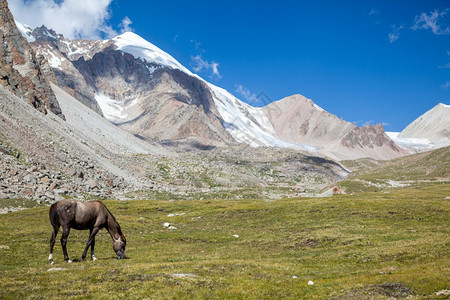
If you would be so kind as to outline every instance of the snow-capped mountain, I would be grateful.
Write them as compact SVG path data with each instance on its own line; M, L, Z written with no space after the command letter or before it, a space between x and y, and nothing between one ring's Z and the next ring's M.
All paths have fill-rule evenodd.
M293 148L326 155L336 159L360 158L366 156L381 159L386 159L401 156L402 152L384 133L382 127L360 128L352 124L338 119L311 102L306 106L302 97L289 97L262 108L255 108L241 101L225 90L210 83L193 73L164 51L135 34L128 32L109 40L102 41L68 40L55 32L42 26L33 30L32 35L35 40L31 44L37 53L46 57L54 72L56 83L84 104L97 112L116 125L144 139L163 141L175 140L197 142L208 145L229 145L236 142L248 144L253 147L261 146ZM307 135L302 133L310 121ZM313 123L322 124L318 128ZM314 111L305 108L312 106Z
M388 132L389 136L399 145L414 152L425 151L448 146L450 145L450 105L440 103L419 117L411 123L402 131L400 133L396 132Z

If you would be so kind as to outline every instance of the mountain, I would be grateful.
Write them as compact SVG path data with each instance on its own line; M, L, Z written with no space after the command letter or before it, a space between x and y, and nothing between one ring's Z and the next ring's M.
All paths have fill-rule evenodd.
M307 144L316 147L317 151L330 157L341 160L346 159L355 159L363 157L369 157L377 159L388 159L398 157L406 153L392 141L385 133L381 125L367 125L363 127L359 127L352 123L343 120L327 112L317 105L311 100L301 95L294 95L272 103L263 108L274 128L277 135L282 139L288 142L293 143Z
M435 149L448 146L450 145L450 106L440 103L419 117L411 123L401 132L386 132L393 141L410 153L416 153Z
M419 117L406 127L398 136L400 138L426 138L437 147L441 147L450 145L450 105L447 105L440 103Z
M58 115L63 117L56 98L51 89L44 73L46 60L41 57L37 57L32 50L27 41L15 25L13 16L9 10L8 5L6 0L0 0L0 37L2 41L0 48L0 84L19 97L23 99L35 108L45 114L49 110Z
M114 198L132 199L138 196L145 199L240 198L272 199L296 196L303 192L316 192L328 187L348 175L348 171L335 161L289 149L261 147L255 148L236 143L227 130L223 128L214 100L221 91L195 76L191 76L180 69L159 64L151 64L128 53L114 50L117 46L114 41L67 41L61 36L42 27L33 30L34 47L45 53L48 60L34 53L25 39L21 37L5 2L0 3L2 41L2 84L0 90L0 199L9 205L31 206L68 197L81 199ZM124 120L131 111L123 112L119 109L125 106L121 101L137 95L147 97L159 94L166 97L168 102L160 102L161 106L172 104L182 107L173 113L183 112L187 116L177 115L185 121L190 119L193 133L181 132L181 128L191 129L181 121L176 129L185 139L153 142L142 136L137 136L120 128L137 118ZM115 125L106 119L109 111L100 107L95 97L101 93L110 100L119 99L115 113L120 117ZM222 143L228 138L234 147L218 147L189 140L191 134L208 136L217 124L218 135L206 140ZM156 113L161 117L165 109L151 103L153 111L143 113L137 120ZM101 115L78 100L92 101L92 108L98 107ZM26 101L29 94L38 96L32 106ZM166 118L158 127L172 130ZM138 101L137 109L146 108L148 103ZM148 89L149 79L154 81L153 89ZM61 87L47 82L67 83ZM148 73L157 75L150 78L142 76ZM134 49L127 41L128 51ZM84 84L88 89L83 91L80 87ZM143 52L151 54L146 47ZM28 34L29 28L22 26ZM177 119L167 114L167 118ZM33 64L35 56L37 64Z
M109 40L100 41L70 40L43 26L30 31L34 41L30 43L37 53L46 57L55 74L55 83L83 103L116 125L145 140L164 142L183 142L202 147L215 146L225 147L241 143L256 147L292 148L340 160L349 158L370 157L378 159L388 159L398 157L405 153L385 135L382 126L368 126L361 128L351 123L343 121L319 108L310 101L300 95L288 97L262 108L253 107L241 101L225 90L210 83L190 71L168 54L134 33L128 32ZM28 29L24 34L31 35Z

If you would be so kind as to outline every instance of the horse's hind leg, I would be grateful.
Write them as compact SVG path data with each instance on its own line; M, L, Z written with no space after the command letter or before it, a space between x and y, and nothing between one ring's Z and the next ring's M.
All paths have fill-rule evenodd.
M59 228L59 226L53 226L53 229L50 241L50 250L49 259L49 263L51 264L55 263L53 261L53 249L55 244L56 238Z
M69 258L67 251L67 248L66 248L68 236L70 232L70 227L67 226L63 226L63 230L61 239L61 243L63 251L64 256L64 260L68 262L68 263L72 263L72 262Z

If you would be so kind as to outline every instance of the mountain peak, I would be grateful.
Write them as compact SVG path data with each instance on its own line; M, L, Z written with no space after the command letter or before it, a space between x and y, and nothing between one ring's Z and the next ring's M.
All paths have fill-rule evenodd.
M178 69L192 76L192 73L182 65L174 58L170 55L151 43L146 40L140 36L132 32L126 32L112 39L116 46L117 46L117 50L128 53L132 55L136 58L139 58L147 61L147 62L159 64L174 69Z
M47 28L45 25L41 25L43 26L38 27L33 30L32 29L32 34L36 41L48 41L53 43L57 43L58 40L63 40L65 39L63 35L57 33L52 29Z

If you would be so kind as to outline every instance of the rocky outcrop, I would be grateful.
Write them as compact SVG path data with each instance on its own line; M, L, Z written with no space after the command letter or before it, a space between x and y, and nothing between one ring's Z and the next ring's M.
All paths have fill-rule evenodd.
M0 37L1 41L0 50L0 84L21 98L25 100L35 108L46 115L48 109L59 116L63 117L61 110L55 97L43 72L45 61L41 58L37 58L26 40L20 33L15 24L14 19L10 11L6 0L0 0Z
M362 127L355 127L341 140L341 144L346 147L353 148L369 148L382 147L386 145L395 151L400 152L398 148L394 142L385 134L383 126L380 124L375 125L366 125Z

